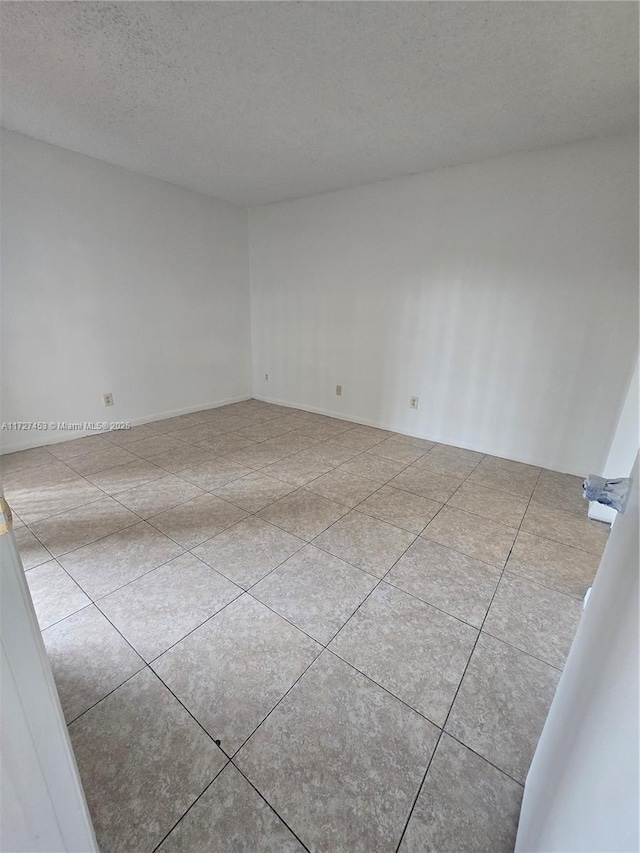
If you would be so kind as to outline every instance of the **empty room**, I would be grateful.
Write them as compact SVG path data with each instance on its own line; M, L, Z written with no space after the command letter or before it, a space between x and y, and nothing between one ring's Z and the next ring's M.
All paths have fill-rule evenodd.
M638 255L638 2L403 2L153 2L0 2L1 220L0 520L2 663L0 851L14 853L638 853L638 573Z

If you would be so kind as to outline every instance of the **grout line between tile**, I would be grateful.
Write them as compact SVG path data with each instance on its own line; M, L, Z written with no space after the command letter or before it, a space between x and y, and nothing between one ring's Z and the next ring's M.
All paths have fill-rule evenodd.
M457 698L476 648L480 638L483 633L483 628L498 590L504 572L503 568L486 611L479 631L470 653L447 713L426 770L415 797L396 848L396 853L398 853L412 816L414 809L424 785L429 772L430 767L439 745ZM505 567L515 542L515 538L505 562ZM536 486L540 476L541 470L536 481Z
M262 793L251 781L237 764L234 763L233 759L230 759L230 762L233 766L243 777L253 789L280 820L285 825L307 853L311 853L310 849L307 846L291 827L271 804Z
M516 779L507 772L494 763L493 762L470 747L450 732L445 732L443 729L442 734L445 734L488 764L500 773L508 778L522 789L524 789L524 783Z
M167 833L163 836L156 846L152 849L151 853L155 853L162 845L169 836L201 798L230 763L230 761L227 757L227 760L201 792L186 810L171 827Z
M536 585L548 590L572 599L581 603L584 601L584 594L578 595L579 594L574 595L557 588L533 579L522 574L509 567L508 562L505 566L505 574L509 575L520 580Z
M317 660L324 650L328 652L341 660L344 660L332 650L330 649L328 647L338 635L344 629L369 597L385 579L397 563L416 540L420 537L430 522L433 521L445 506L449 505L449 502L477 468L482 459L487 458L483 455L482 458L477 464L461 481L452 494L442 505L430 521L422 528L421 532L417 534L412 531L405 531L411 533L415 537L407 547L397 559L387 570L381 578L374 575L371 576L376 577L377 582L371 591L355 609L346 621L330 639L326 645L318 642L319 641L309 635L298 626L291 622L280 614L274 611L263 602L260 602L261 605L267 607L270 610L310 638L321 647L318 653L312 662L311 662L278 701L264 718L245 740L241 745L233 754L233 756L237 755L246 744L251 737L255 734L269 716L278 706ZM477 626L471 625L478 632L478 634L466 663L467 661L453 698L449 706L449 709L441 728L430 720L428 721L439 729L437 741L429 760L427 767L419 787L408 814L402 834L398 843L398 850L406 832L406 828L408 826L415 806L420 794L421 793L431 765L442 736L449 719L459 691L462 685L471 660L480 637L481 633L485 633L490 636L489 632L484 631L484 626L501 581L505 574L516 574L506 570L508 559L514 546L512 545L507 558L500 571L500 578L498 579L494 592L485 613L481 626L479 628ZM174 697L184 707L187 712L201 728L206 731L197 720L188 710L178 698L162 680L152 668L152 664L157 661L160 655L153 659L151 662L147 663L142 658L129 641L123 635L100 608L98 602L103 598L107 596L102 596L96 600L91 599L91 603L95 605L101 614L101 612L118 633L130 647L137 653L143 663L143 666L133 675L126 679L112 691L111 691L91 706L91 707L82 713L87 713L87 711L94 707L105 698L110 695L132 677L142 671L144 668L149 667ZM234 601L237 601L244 593L250 596L253 600L260 601L252 595L251 590L258 583L276 570L293 555L291 555L271 569L261 578L249 587L246 589L239 587L241 590L237 596L211 615L201 623L186 634L185 637L192 633L207 622L214 618ZM390 480L379 484L377 489L353 507L345 507L346 510L345 513L338 519L322 531L322 533L334 526L336 524L350 512L358 511L370 517L377 518L376 516L370 516L365 510L359 510L358 508L366 500L381 489L385 487L390 486L409 493L415 496L424 498L424 495L416 495L417 494L406 489L402 489L401 486L393 484ZM225 528L214 535L204 542L212 541L216 536L225 531L224 530L228 530L245 520L252 517L259 517L265 523L271 524L273 526L283 530L284 528L279 528L278 525L263 518L260 517L259 514L266 507L262 507L256 511L248 511L244 507L240 507L232 502L215 494L213 490L205 489L203 491L206 494L214 494L217 498L224 500L232 506L236 507L237 506L245 512L248 512L244 519L239 520L239 521ZM78 550L108 537L140 522L135 521L104 536L85 544L75 549L72 549L72 551L66 552L58 557L51 556L52 559L54 559L59 566L63 569L73 582L81 589L83 588L67 571L59 562L60 557L66 556L69 553ZM423 714L405 702L386 688L382 687L382 685L378 685L371 677L357 669L353 664L350 664L348 661L343 661L356 671L358 672L381 689L388 693L390 695L394 697L408 708L415 712L414 713L418 713L421 717L428 720ZM69 469L70 472L72 472L75 477L81 477L93 486L103 492L104 497L110 497L122 506L116 495L107 493L97 485L89 480L88 477L80 474L72 469L69 465L66 465L65 461L57 459L53 454L50 454L53 460L62 464ZM305 448L293 454L290 454L279 461L283 462L293 459L297 456L305 453L312 448L321 446L322 444L335 443L338 436L334 436L319 440L316 444L308 448ZM512 530L517 530L518 533L522 528L522 524L526 516L526 514L533 499L533 496L538 482L544 469L540 469L538 473L538 477L536 478L536 483L527 503L527 508L518 527L511 527L510 525L501 525ZM329 472L324 472L308 482L300 485L287 482L288 486L294 486L287 496L293 494L301 489L304 489L306 488L317 479L325 475L325 473L329 473ZM396 435L393 433L391 435L386 435L377 443L356 453L352 459L354 459L372 450L375 447ZM120 589L138 580L153 571L165 565L175 559L175 556L146 572L126 584L125 584L117 588ZM204 793L217 777L220 771L216 775L206 787L196 800L190 806L174 825L167 835L172 831ZM87 502L86 504L81 504L80 506L67 508L59 513L53 514L52 516L47 516L46 519L53 518L59 515L62 515L72 510L81 508L82 506L86 506L98 500L101 500L102 498L97 498ZM258 418L255 423L248 424L247 426L256 426L261 423L267 424L269 420L275 420L277 417L285 417L286 415L280 412L278 414L273 413L272 418ZM159 431L158 436L167 435L176 438L177 441L182 441L185 447L194 447L194 448L205 449L201 447L194 442L191 441L185 441L181 439L177 439L175 435L172 435L172 433L160 433ZM139 461L148 462L153 465L153 461L152 458L144 458L139 456L129 449L126 445L116 444L116 442L111 443L118 447L121 447L136 456ZM314 547L317 547L328 553L331 553L317 545L315 545L314 540L317 537L311 540L306 540L298 536L301 542L300 548L295 553L299 553L299 551L306 547L307 544L314 544ZM401 473L415 465L415 463L425 455L423 452L418 458L406 464L400 471L391 478L391 481ZM175 476L187 482L190 482L181 476L180 471L177 472L169 472L161 468L161 466L157 466L163 471L163 476ZM124 507L135 515L141 521L144 522L156 530L158 529L150 521L149 519L144 519L128 507ZM222 432L220 435L229 435L239 432L248 427L236 427L236 428ZM256 470L256 469L251 470L251 473L262 473L265 476L271 477L273 479L279 482L278 478L274 477L262 468ZM447 611L441 610L441 608L436 607L428 602L423 602L448 615L457 619L464 624L470 625L466 621L447 613ZM252 788L258 793L271 809L272 807L257 788L247 779ZM303 430L305 427L296 426L292 430L287 430L275 437L285 436L288 432L292 432L294 430ZM223 459L231 453L236 451L230 451L224 454L212 454L213 458ZM25 522L25 525L32 532L36 538L49 554L48 550L41 541L28 524ZM593 552L585 551L572 545L567 545L563 542L558 542L566 547L575 548L575 550L583 551L590 554ZM340 470L344 462L337 465L332 465L329 471ZM348 428L348 430L345 430L344 433L352 429L355 429L362 425L353 422L349 422L353 425ZM489 761L487 763L488 763L510 778L509 774ZM161 653L164 654L184 639L182 636L178 641ZM178 506L181 506L189 502L189 500L182 502L176 506L163 511L170 511L177 508ZM130 488L136 488L154 482L154 480L150 480ZM524 654L527 654L530 657L540 660L538 657L520 649L517 650ZM222 572L218 572L217 570L207 564L206 561L201 561L211 569L224 577L224 574ZM265 441L269 441L273 436L257 441L256 445L259 445ZM355 568L358 568L360 571L367 571L358 566L354 566L346 560L342 561ZM409 595L417 600L422 602L422 599L419 599L417 596L412 596L411 594L403 590L400 590L407 595ZM498 524L502 524L492 519L486 519L485 516L476 516L485 520L493 521ZM52 627L72 615L74 614L70 614L61 620L58 620L58 622L54 623L50 627ZM183 549L184 547L170 537L166 537ZM291 412L286 413L295 416L295 413L300 410L291 409ZM559 541L554 539L548 540L548 537L540 536L541 539L547 539L547 541L553 541L554 542ZM234 764L234 767L237 765L233 762L233 758L230 758L227 756L229 760L227 761L227 764L224 765L226 767L229 761ZM191 553L194 549L184 549L183 553ZM302 845L303 844L289 826L290 831L292 831L292 833ZM486 564L491 566L492 568L500 569L500 567L489 563ZM557 590L555 590L557 593L567 595L568 598L574 598L566 593L562 593ZM427 453L440 445L438 443L435 443L434 448L431 448L426 452ZM267 507L281 499L279 498L267 504ZM70 722L74 722L82 716L82 714L75 718ZM248 474L244 474L236 478L234 480L240 479ZM540 586L545 588L553 589L552 587L545 587L544 584L538 584ZM507 494L508 493L499 492L498 490L492 490L500 494ZM89 604L82 608L79 608L80 611L90 606ZM554 667L546 662L542 662L555 669L558 667ZM160 845L163 843L164 837L158 846L155 848L156 851ZM405 530L397 525L392 525L401 530ZM274 809L272 809L277 816L282 820L282 819ZM35 469L37 467L48 467L48 463L45 466L34 466ZM297 535L285 530L289 535ZM200 547L200 545L205 543L199 543L199 545L194 546L194 548ZM486 761L488 760L484 756L479 756ZM439 474L439 476L451 476L451 475ZM206 421L201 423L206 428ZM476 513L467 513L471 515L477 515ZM516 780L513 780L520 785L522 784ZM38 519L38 522L45 520L45 519ZM457 510L466 513L466 510ZM601 556L600 554L595 554L594 556ZM237 768L242 774L246 778L239 768ZM340 503L339 501L334 501L334 503ZM211 736L207 734L211 739L214 740ZM384 521L384 519L377 519L381 521ZM539 536L539 534L529 534ZM505 642L504 640L499 640L500 642ZM506 645L511 645L510 643L505 643ZM466 744L462 744L469 749ZM347 463L352 460L346 460ZM221 488L220 486L216 486L216 488ZM122 491L131 491L128 489ZM432 498L428 498L429 500L433 500ZM532 583L536 583L535 581L531 581ZM166 536L162 531L159 531ZM224 750L221 750L225 755ZM102 473L102 472L95 472L95 473ZM362 476L362 475L355 475L355 476ZM384 522L390 524L391 522ZM450 549L456 551L457 549ZM287 825L285 821L282 822ZM107 437L106 440L110 440ZM120 466L114 466L114 467L120 467ZM429 469L423 469L428 471ZM25 470L31 470L26 468ZM438 474L438 472L432 472ZM155 479L161 479L161 477ZM484 486L483 488L489 488ZM465 553L460 551L459 553ZM368 574L372 574L369 571ZM76 614L79 611L75 611ZM196 424L194 426L199 426ZM486 561L481 561L486 563ZM228 578L228 580L233 580ZM111 594L111 592L106 595ZM514 646L511 647L518 648ZM453 735L448 735L452 737ZM456 507L455 509L459 509ZM152 427L149 428L153 429ZM239 586L238 584L235 585ZM458 742L462 743L461 741ZM393 585L392 583L390 585ZM471 750L473 752L474 750Z

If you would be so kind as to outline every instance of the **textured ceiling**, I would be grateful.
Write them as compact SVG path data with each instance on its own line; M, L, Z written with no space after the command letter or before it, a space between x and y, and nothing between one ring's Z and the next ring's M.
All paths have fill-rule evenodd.
M620 131L637 127L638 4L627 2L1 2L3 125L35 138L238 203L258 204Z

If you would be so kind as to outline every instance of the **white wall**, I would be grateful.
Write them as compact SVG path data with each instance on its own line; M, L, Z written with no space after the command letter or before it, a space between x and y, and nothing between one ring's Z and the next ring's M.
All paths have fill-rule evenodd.
M638 613L639 471L637 458L632 475L633 485L628 508L614 526L554 698L526 782L515 853L636 853L640 848L639 826L638 729L639 705Z
M637 137L628 136L583 142L251 209L250 221L254 394L580 475L602 471L637 352L638 278ZM421 398L417 412L407 408L410 394ZM342 399L334 396L337 383L344 385Z
M2 403L0 420L58 421L141 420L165 413L185 411L251 395L247 210L16 134L3 131L2 232ZM54 441L54 433L0 433L4 450ZM115 407L104 409L102 394L113 392Z
M640 444L639 438L640 388L640 362L636 361L635 368L615 431L603 472L603 476L610 478L623 477L629 476Z
M603 470L637 350L637 138L628 136L587 142L451 168L250 210L254 394L582 475ZM247 210L4 131L2 205L2 420L142 420L251 395ZM4 450L53 441L53 433L1 433ZM101 394L112 391L116 406L105 410ZM421 397L418 411L407 408L410 394ZM344 385L343 398L334 396L337 383Z
M640 361L636 361L635 368L614 433L604 467L601 475L609 479L629 476L640 446L640 430L639 426L640 408ZM618 516L618 512L610 507L591 501L589 505L589 518L613 524Z

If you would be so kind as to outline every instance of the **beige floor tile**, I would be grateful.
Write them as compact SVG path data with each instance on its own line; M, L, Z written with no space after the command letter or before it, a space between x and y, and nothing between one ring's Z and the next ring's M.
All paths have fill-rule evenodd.
M216 406L216 407L204 409L199 411L190 413L190 417L194 419L198 423L205 423L210 422L214 423L229 416L225 414L226 410L226 406Z
M264 420L268 415L268 419L273 419L277 416L281 418L285 417L296 422L307 417L321 417L298 407L286 405L282 405L254 400L254 403L262 407L259 413Z
M219 406L195 412L189 414L198 424L206 425L210 424L217 425L220 423L226 423L227 420L240 419L242 414L239 412L234 415L232 410L225 406Z
M150 853L223 767L226 761L224 755L154 674L147 668L137 674L70 725L69 732L100 849L104 853L128 850L138 853Z
M105 442L106 449L97 450L75 456L66 460L66 464L77 473L83 476L94 474L114 467L132 462L138 461L138 457L126 450L125 448Z
M191 550L232 525L244 519L248 515L244 510L213 495L205 493L191 500L148 519L149 523L186 549Z
M503 466L490 460L494 458L486 457L470 475L467 482L473 484L492 489L523 498L530 498L536 485L539 474L539 469L533 469L530 465L519 468Z
M105 498L68 511L47 519L33 523L32 528L34 532L51 553L57 557L139 522L140 518L110 497Z
M523 784L560 675L558 670L510 646L483 633L480 637L464 677L446 726L446 731L519 782Z
M306 489L348 507L354 507L370 495L378 488L378 484L365 478L341 469L334 469L308 484Z
M349 618L377 583L374 577L309 544L301 551L290 558L252 588L252 595L315 639L324 644L328 643Z
M446 444L440 443L433 448L433 452L437 455L444 455L472 464L477 465L485 458L485 454L481 452Z
M225 457L217 457L210 461L188 466L178 472L181 477L207 491L213 491L228 483L252 472L248 467L242 466L230 461Z
M345 516L314 540L315 545L352 564L378 577L383 577L414 540L416 535L368 515L354 511Z
M376 438L380 441L387 440L395 436L395 432L381 428L358 423L353 421L347 421L352 427L358 430L361 434L365 434ZM344 423L344 421L335 421L338 423Z
M299 489L260 511L259 516L265 520L302 539L311 540L347 512L347 507L303 489Z
M163 681L228 755L234 754L312 662L322 649L317 643L262 604L245 594L197 629L154 662L153 668Z
M579 517L573 513L545 506L532 502L529 506L522 523L522 530L545 538L601 556L607 542L610 529L608 524Z
M210 422L204 423L200 422L196 425L167 434L172 438L189 446L200 446L204 449L210 450L210 443L216 439L222 437L225 433L225 427L219 424Z
M174 475L168 475L164 477L122 492L118 493L117 498L119 502L142 518L149 518L191 500L204 494L203 490L179 477Z
M27 571L50 560L52 555L43 545L39 540L26 526L23 525L18 527L14 527L14 534L16 543L22 562L24 570Z
M254 472L229 483L216 490L215 494L224 499L251 513L257 512L294 490L296 486L274 478L259 472Z
M22 467L3 473L3 484L6 494L14 496L12 501L16 502L16 496L26 495L73 480L78 481L78 475L64 463L52 457L52 461L43 465Z
M226 454L225 459L254 470L259 470L280 461L290 455L285 450L266 447L266 442L262 442L249 447L237 450L230 453Z
M276 479L284 481L297 486L301 486L306 484L332 469L333 465L318 460L309 456L313 449L295 455L265 468L262 472Z
M286 456L290 456L302 451L307 450L317 445L321 440L295 432L288 432L284 434L267 440L262 443L262 447L267 450L271 450L282 453Z
M390 434L382 431L368 430L370 429L359 426L340 433L330 438L333 442L348 448L361 451L365 451L389 438Z
M327 441L317 444L305 451L305 458L312 459L330 466L337 466L351 459L360 452L334 443L330 441Z
M253 426L257 425L255 417L241 414L235 415L228 413L222 413L220 416L209 421L209 424L217 429L220 434L237 431ZM248 439L254 441L258 439Z
M42 634L66 721L71 722L145 666L144 662L121 635L94 605L90 605L46 629Z
M386 577L387 582L448 613L477 627L481 626L500 578L500 569L420 537L410 547Z
M379 483L385 483L394 477L407 466L407 463L397 461L373 454L368 452L365 452L340 465L340 470L349 472L375 481Z
M49 453L47 449L43 447L34 448L0 455L0 468L3 478L12 473L30 468L53 464L56 460L56 457Z
M481 468L488 470L494 470L501 469L506 470L523 475L529 475L533 478L539 476L542 469L538 466L533 465L501 457L487 455L482 459Z
M54 624L91 603L89 598L60 565L53 559L32 569L25 574L39 625L42 630Z
M252 416L253 420L256 425L267 425L275 432L277 428L280 436L287 432L292 431L299 426L301 422L297 417L295 409L289 409L288 412L273 413L266 416L262 413L254 413Z
M219 418L223 416L223 407L215 407L190 413L190 417L198 423L214 422Z
M409 822L399 853L481 853L512 853L515 842L523 790L520 785L445 733L441 739Z
M93 599L102 597L179 555L184 549L145 522L140 522L60 557L60 562L69 573Z
M516 530L475 515L445 506L427 526L421 535L430 540L501 568L504 566L516 536Z
M217 843L219 851L244 851L252 853L303 853L304 849L286 826L236 768L232 764L228 764L193 807L158 849L158 853L183 853L210 850L212 843Z
M413 533L420 533L441 508L442 504L390 486L384 486L375 492L358 506L358 511L367 514Z
M207 451L220 456L248 447L254 447L256 443L240 436L234 433L225 433L214 436L207 437L197 441L196 444Z
M483 628L488 633L558 668L563 667L577 628L582 612L582 604L574 598L520 578L505 573L500 582Z
M424 453L436 446L436 442L399 433L397 433L392 436L390 440L414 447Z
M311 411L300 409L290 409L287 411L295 413L296 418L303 421L305 425L310 424L318 424L337 427L352 428L357 425L349 421Z
M399 841L405 821L436 742L437 730L426 720L334 656L325 651L303 676L238 754L236 763L309 849L322 853L335 853L340 850L356 853L392 853Z
M269 414L263 413L256 415L256 418L259 418L259 422L263 422L267 421L286 426L288 431L285 435L289 435L298 430L307 423L304 417L300 416L306 414L297 412L297 410L289 410L295 413L289 414L282 412L278 414L270 413Z
M449 499L462 482L460 478L447 476L433 472L427 469L410 466L396 476L389 483L392 487L402 489L409 492L434 501L443 503Z
M62 463L49 465L36 467L16 472L7 476L4 481L5 495L11 507L25 524L30 524L73 508L87 504L104 497L104 493Z
M110 442L122 446L126 446L132 443L140 440L157 436L157 432L145 425L138 425L127 429L113 430L104 434L104 438Z
M419 458L415 464L418 467L424 468L446 476L465 478L476 468L483 454L473 454L469 451L442 445L437 445Z
M263 419L251 414L239 414L223 413L220 417L210 421L212 425L219 429L221 433L236 432L263 424L272 419ZM252 438L242 435L252 441L266 440L266 438Z
M193 417L189 414L185 414L160 420L153 421L148 424L149 428L160 434L171 433L198 425L199 420Z
M49 445L45 448L54 456L63 461L91 452L104 451L108 450L110 446L108 441L102 436L97 435L72 439Z
M84 506L90 503L104 498L104 493L87 481L79 477L61 484L43 489L27 496L22 500L12 500L11 505L15 505L20 516L25 523L30 524L59 514L74 508Z
M600 561L599 556L538 536L520 530L506 566L507 571L582 600L587 590L593 583Z
M164 470L174 474L188 466L211 461L215 458L215 454L201 446L197 446L186 444L180 447L149 458L149 462L153 463Z
M265 441L270 438L274 438L292 430L293 426L279 419L274 419L238 429L237 434L241 437L254 441L259 442Z
M330 649L370 678L439 726L443 725L478 635L478 630L383 582L372 593L331 643Z
M537 503L586 517L588 513L589 503L583 496L583 483L585 478L543 469L533 494L532 500Z
M172 435L164 435L155 433L153 437L142 439L127 445L127 450L142 458L148 458L180 448L185 443L177 439Z
M510 527L519 527L528 505L528 499L515 496L467 483L463 483L460 487L448 501L448 506L490 519Z
M0 457L0 463L38 612L72 732L83 730L79 762L103 851L194 853L202 849L299 850L395 853L436 740L435 724L446 724L458 741L444 734L402 842L401 853L511 850L521 788L582 605L581 598L593 579L609 528L587 520L581 478L289 407L249 400L56 445L63 462L44 447ZM250 776L250 782L217 750L215 738ZM123 633L168 683L158 681Z
M127 490L166 476L166 471L149 461L140 460L109 469L87 476L87 479L109 495L114 495Z
M316 439L320 441L333 440L336 436L341 435L352 429L354 425L347 422L308 422L299 426L298 430L300 434Z
M304 541L256 517L251 517L224 531L193 550L195 554L209 565L243 588L249 588L303 546Z
M403 442L396 441L394 436L371 448L368 453L377 456L402 463L406 466L416 461L423 455L423 451L417 448Z
M153 660L234 599L241 593L241 589L191 554L184 554L150 572L98 601L98 605L108 618L147 662Z

